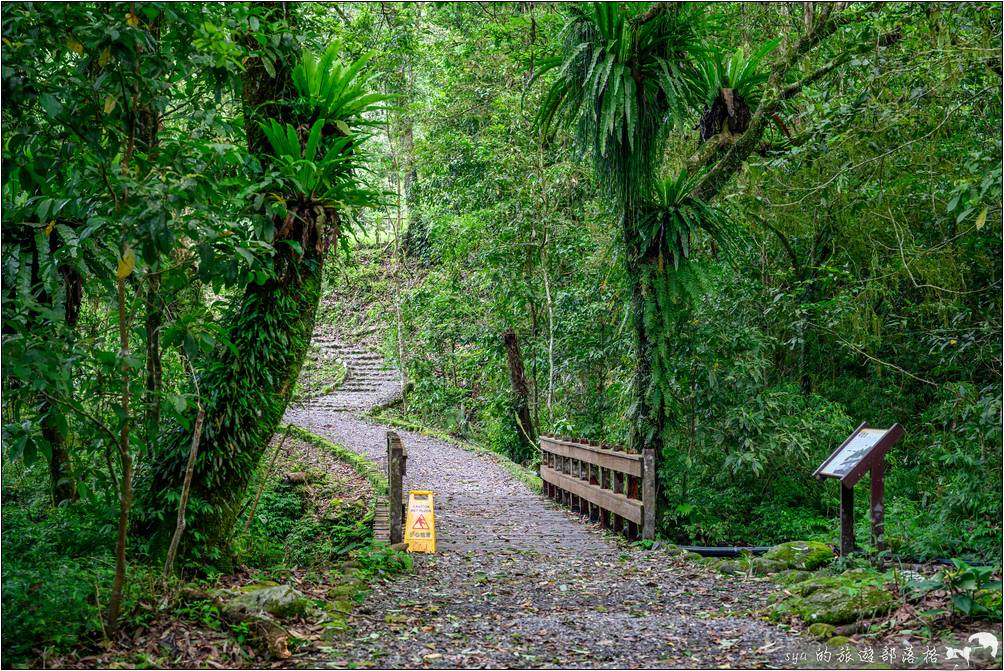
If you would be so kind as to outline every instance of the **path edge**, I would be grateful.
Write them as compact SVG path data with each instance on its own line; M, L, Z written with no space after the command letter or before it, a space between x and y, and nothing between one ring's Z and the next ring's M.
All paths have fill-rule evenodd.
M510 475L528 487L535 495L541 495L543 491L542 481L538 474L533 470L517 463L500 453L478 444L457 438L445 432L429 427L397 418L385 416L374 411L365 413L365 417L377 423L397 427L448 443L464 450L487 458L502 468Z
M375 516L379 500L386 497L389 487L386 476L376 463L353 451L324 437L309 431L297 425L289 423L282 426L279 430L290 436L300 439L328 452L339 461L351 467L369 482L373 491L367 511L366 517L371 523Z

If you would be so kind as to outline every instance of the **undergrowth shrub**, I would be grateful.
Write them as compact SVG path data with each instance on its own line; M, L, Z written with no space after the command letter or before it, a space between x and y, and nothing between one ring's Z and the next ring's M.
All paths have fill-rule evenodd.
M271 568L293 566L319 566L347 556L351 552L368 544L372 531L365 501L344 501L338 498L331 499L321 515L317 509L317 500L312 498L310 488L302 484L294 484L280 480L266 487L263 492L247 535L238 544L240 558L250 566L258 568Z
M30 661L46 650L61 652L77 646L95 643L103 634L103 616L114 571L115 511L110 508L97 508L80 504L72 506L34 510L5 505L3 509L2 562L2 664L4 668ZM141 562L130 563L130 577L127 582L123 610L128 620L134 619L135 604L151 591L151 574Z

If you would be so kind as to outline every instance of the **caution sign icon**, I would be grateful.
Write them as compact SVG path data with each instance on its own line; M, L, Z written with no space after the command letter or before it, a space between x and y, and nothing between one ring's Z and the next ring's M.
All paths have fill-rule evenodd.
M409 552L435 553L436 543L433 492L429 491L410 491L408 505L404 539Z

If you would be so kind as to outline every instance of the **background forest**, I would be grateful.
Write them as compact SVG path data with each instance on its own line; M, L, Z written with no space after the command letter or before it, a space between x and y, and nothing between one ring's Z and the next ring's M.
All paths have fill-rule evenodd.
M856 30L895 31L896 42L857 53L778 112L775 126L715 203L734 224L742 240L719 252L708 239L696 243L703 276L695 301L681 303L667 344L671 426L665 450L679 456L665 475L669 500L659 521L667 537L704 544L762 544L794 537L834 538L839 489L813 481L810 474L858 423L905 425L907 435L891 454L887 519L891 540L904 555L999 557L1001 533L1001 113L999 51L1000 13L987 5L889 5ZM516 459L533 460L518 439L503 332L516 331L529 385L529 408L538 431L622 444L628 439L633 347L625 266L616 215L569 130L543 136L534 121L548 87L535 79L534 63L560 52L565 15L558 6L363 7L341 31L354 49L379 49L385 91L405 92L400 115L391 119L383 154L389 189L400 196L384 216L371 212L370 251L350 256L335 283L378 294L383 309L361 320L386 329L385 355L405 361L408 417L478 439ZM804 20L801 7L731 4L714 7L716 50L747 55ZM664 160L669 173L699 149L698 111L668 137ZM823 64L841 47L830 45L815 57Z
M65 609L129 608L145 578L161 574L165 551L189 574L272 558L266 530L236 537L260 474L259 462L291 398L315 321L350 340L375 343L402 374L403 400L384 416L450 432L534 467L534 435L547 432L618 444L657 444L660 454L660 534L676 543L759 546L793 538L835 541L838 488L812 479L813 469L861 422L906 427L887 471L886 539L896 556L1000 562L1002 535L1002 183L1001 6L988 3L851 5L721 3L675 7L520 3L222 4L5 4L3 11L3 483L4 618L26 636L3 653L22 654L48 635L46 622ZM694 58L651 90L634 90L642 57L665 48L672 27ZM42 576L64 596L8 619L9 607L29 602ZM655 181L644 203L629 194L637 173ZM100 628L94 617L53 646ZM179 503L188 529L174 540ZM622 100L612 83L624 62Z

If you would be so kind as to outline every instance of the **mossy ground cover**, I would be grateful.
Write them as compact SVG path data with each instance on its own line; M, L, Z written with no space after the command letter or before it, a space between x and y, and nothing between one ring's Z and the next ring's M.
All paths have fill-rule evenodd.
M914 640L919 643L943 639L954 645L972 630L992 631L1000 619L1001 607L1000 571L991 567L971 567L961 561L948 568L934 564L904 566L858 555L837 559L829 545L812 541L794 541L776 545L760 557L746 556L722 559L693 557L694 561L736 580L766 580L778 586L761 615L773 621L804 629L808 635L836 647L855 640L874 644L890 639Z
M289 650L296 656L345 634L352 609L365 598L373 582L411 568L410 556L371 541L374 495L387 487L379 470L356 454L294 427L284 441L276 435L252 483L231 545L239 568L228 574L197 574L187 565L184 579L162 580L160 566L147 559L137 546L131 560L125 618L118 634L108 638L100 616L113 569L114 509L102 518L81 504L51 509L36 491L44 473L22 472L4 481L3 667L44 665L81 668L120 665L129 667L202 666L210 659L216 664L234 667L270 663L269 655L257 645L247 625L230 623L214 601L190 597L192 593L232 594L280 585L300 607L278 613L276 620L291 631ZM242 532L263 477L266 481L246 533ZM29 502L39 496L38 506L7 506L8 501ZM280 456L271 463L276 449Z

